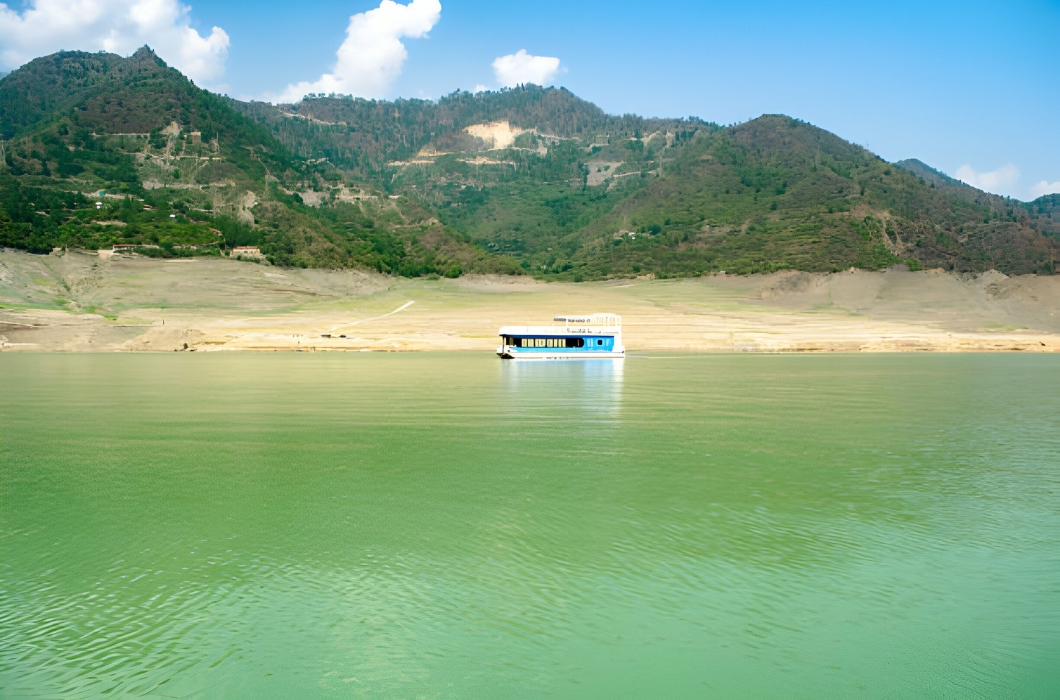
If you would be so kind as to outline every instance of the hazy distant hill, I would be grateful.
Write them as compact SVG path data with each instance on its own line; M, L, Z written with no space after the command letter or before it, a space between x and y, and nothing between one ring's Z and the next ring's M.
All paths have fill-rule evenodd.
M35 60L0 81L0 129L7 140L0 175L0 244L45 252L55 245L97 247L122 242L147 244L144 254L207 254L221 245L257 244L275 264L331 267L360 266L406 274L459 274L464 271L526 272L549 279L594 279L633 275L682 276L721 270L740 273L780 269L827 270L882 267L896 263L961 270L998 269L1007 273L1052 272L1054 254L1053 198L1026 204L980 192L912 160L893 165L830 133L789 117L770 115L728 128L696 119L647 119L632 115L612 116L563 89L530 86L477 94L459 92L436 101L382 101L316 96L292 106L237 102L199 89L145 48L130 57L66 52ZM86 196L102 189L119 197Z

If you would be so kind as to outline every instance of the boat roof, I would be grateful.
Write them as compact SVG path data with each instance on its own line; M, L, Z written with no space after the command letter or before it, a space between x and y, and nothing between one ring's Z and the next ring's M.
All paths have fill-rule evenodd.
M591 314L556 316L553 320L559 322L564 322L565 326L505 326L500 329L499 335L514 335L523 334L552 335L563 334L568 335L597 334L609 333L610 334L621 333L621 316L609 313L595 313Z
M522 335L575 336L588 335L614 335L621 332L621 327L593 327L589 326L583 327L561 326L504 326L499 329L498 335L511 335L515 336Z
M609 313L595 313L586 315L579 315L557 316L553 320L559 322L563 322L568 325L586 325L621 326L621 316Z
M499 335L595 335L608 334L612 335L621 333L621 316L609 313L595 313L591 314L556 316L553 320L559 322L564 322L565 326L505 326L499 329Z

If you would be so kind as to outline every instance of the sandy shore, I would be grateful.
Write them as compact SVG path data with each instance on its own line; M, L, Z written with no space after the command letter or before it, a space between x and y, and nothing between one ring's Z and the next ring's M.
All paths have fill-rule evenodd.
M499 325L548 323L555 314L609 311L624 316L625 342L630 353L658 351L723 352L1060 351L1060 277L1009 277L993 272L977 276L958 276L938 271L845 272L836 274L780 273L747 277L718 276L680 280L627 280L602 283L549 284L511 277L467 277L454 280L410 280L352 271L287 270L251 263L211 258L168 260L116 256L104 259L94 253L72 251L43 257L0 249L0 349L7 351L339 350L408 351L447 350L491 352Z

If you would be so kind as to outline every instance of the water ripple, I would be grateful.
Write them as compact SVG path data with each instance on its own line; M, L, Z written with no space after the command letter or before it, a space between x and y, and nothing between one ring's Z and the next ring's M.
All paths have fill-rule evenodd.
M0 356L0 694L7 697L427 696L724 696L787 697L848 696L1050 697L1060 685L1054 663L1060 648L1060 399L1039 381L1057 365L1051 357L678 357L623 364L509 365L486 358L441 355L386 357Z

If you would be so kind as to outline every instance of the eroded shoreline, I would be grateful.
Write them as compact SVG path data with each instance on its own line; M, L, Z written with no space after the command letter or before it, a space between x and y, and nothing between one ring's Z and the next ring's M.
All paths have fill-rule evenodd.
M556 314L608 311L623 315L626 345L630 353L660 351L703 352L982 352L987 351L1060 352L1060 277L1006 277L994 271L974 276L932 271L847 272L828 274L785 272L747 277L717 276L676 280L623 280L580 284L546 283L518 277L466 277L454 280L411 280L355 271L293 270L215 258L168 260L118 256L108 259L78 250L44 257L6 249L0 252L0 349L7 351L109 352L114 351L492 351L499 325L547 323Z

